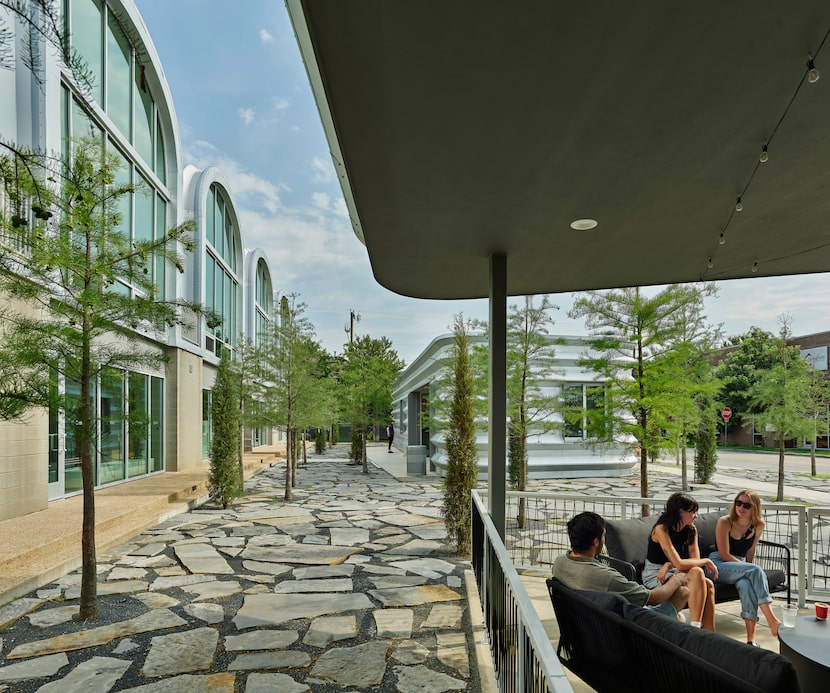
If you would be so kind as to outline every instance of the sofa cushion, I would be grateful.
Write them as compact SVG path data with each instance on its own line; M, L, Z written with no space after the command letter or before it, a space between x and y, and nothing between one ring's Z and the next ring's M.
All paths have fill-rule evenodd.
M725 670L742 681L750 683L762 690L785 693L800 690L794 666L788 660L779 654L765 649L752 647L721 634L712 632L667 619L648 610L629 605L624 610L624 618L701 659L701 666L710 666Z
M699 515L696 519L694 523L698 533L698 543L701 557L707 557L712 551L716 550L716 526L718 521L725 513L721 511L716 511Z
M626 607L632 606L622 595L608 592L599 592L579 590L576 593L596 605L600 608L615 613L620 616L624 616Z
M648 517L622 520L606 520L606 536L605 543L608 554L636 565L642 564L646 556L648 536L657 518L656 514Z

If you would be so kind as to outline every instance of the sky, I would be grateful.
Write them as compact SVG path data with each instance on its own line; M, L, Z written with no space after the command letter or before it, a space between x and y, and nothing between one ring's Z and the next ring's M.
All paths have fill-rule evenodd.
M239 0L231 6L224 0L135 0L158 53L171 92L180 133L183 165L216 166L229 182L231 195L240 218L242 240L247 249L262 248L268 257L275 291L298 295L322 345L331 352L343 352L351 310L360 315L355 334L389 338L400 357L410 364L435 337L448 333L455 314L483 320L488 316L487 300L441 301L407 298L389 291L375 281L366 249L353 234L320 119L284 3L280 0ZM711 324L720 325L727 336L745 333L753 324L777 334L781 315L789 315L793 335L806 335L830 329L830 321L823 315L830 305L830 273L812 275L720 281L718 296L706 300L706 314ZM555 305L553 333L579 336L586 333L584 323L567 318L572 294L551 295Z

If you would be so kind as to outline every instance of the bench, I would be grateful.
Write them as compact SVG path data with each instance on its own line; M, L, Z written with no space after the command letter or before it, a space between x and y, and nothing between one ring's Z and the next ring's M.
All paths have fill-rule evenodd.
M632 604L618 594L571 590L555 578L549 578L547 585L560 633L557 655L564 666L597 691L616 693L654 691L677 693L736 693L797 693L800 689L796 671L791 662L776 652L750 646L721 634L683 624L654 611Z
M605 547L608 554L597 557L616 569L629 579L642 582L642 573L649 535L657 519L657 514L648 517L619 520L606 520L606 532ZM790 549L785 545L760 539L758 543L753 561L763 569L767 577L771 593L786 591L787 603L791 602L791 578L792 574ZM701 556L706 557L716 549L715 530L718 519L725 513L714 512L699 515L695 522L698 532L698 542ZM719 603L739 599L736 586L715 582L715 601Z

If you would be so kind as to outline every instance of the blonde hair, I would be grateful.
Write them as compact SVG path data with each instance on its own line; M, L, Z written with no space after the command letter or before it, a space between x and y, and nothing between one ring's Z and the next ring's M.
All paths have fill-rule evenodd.
M738 518L735 502L742 496L746 496L752 504L750 523L751 526L756 526L762 521L761 510L761 499L757 492L747 489L737 492L729 511L730 522L734 523Z

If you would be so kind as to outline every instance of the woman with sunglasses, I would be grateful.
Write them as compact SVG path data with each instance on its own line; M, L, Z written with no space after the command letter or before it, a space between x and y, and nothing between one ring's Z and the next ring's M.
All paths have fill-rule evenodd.
M743 490L738 493L727 515L719 518L716 528L717 551L709 555L719 570L717 581L735 585L741 601L741 616L745 620L748 644L756 646L755 637L759 606L764 614L773 636L777 637L780 622L771 606L773 600L770 594L766 575L760 567L752 562L757 544L766 526L761 517L761 499L755 491Z
M664 511L657 520L649 537L646 559L642 577L644 586L653 589L668 580L674 572L686 572L689 592L688 603L691 625L715 631L714 606L714 585L707 573L714 579L718 574L717 566L708 558L701 558L698 543L698 536L694 521L697 516L698 502L688 494L677 492L668 497Z

